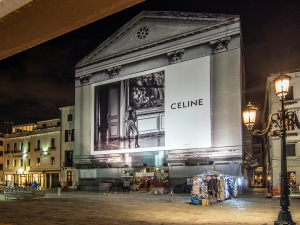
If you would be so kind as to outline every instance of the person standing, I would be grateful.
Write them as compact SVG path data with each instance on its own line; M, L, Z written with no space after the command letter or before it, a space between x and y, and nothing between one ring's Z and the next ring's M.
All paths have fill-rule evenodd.
M141 147L138 144L138 140L139 132L137 127L135 123L137 120L137 116L136 112L130 104L127 111L125 114L125 118L124 118L126 125L126 135L129 141L129 148L130 146L130 132L131 130L134 134L135 132L135 148Z
M37 190L38 188L38 184L35 180L32 185L32 188Z
M62 186L60 180L58 183L58 195L61 195L61 188Z

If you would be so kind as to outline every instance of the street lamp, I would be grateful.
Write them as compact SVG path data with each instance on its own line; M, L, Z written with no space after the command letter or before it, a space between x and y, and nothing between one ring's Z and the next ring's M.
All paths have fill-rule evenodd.
M274 225L295 225L292 219L291 213L288 209L290 205L289 198L289 192L287 180L287 172L286 149L286 127L296 125L296 127L300 129L300 124L296 113L291 111L287 111L284 106L285 96L288 94L289 84L291 77L286 75L280 75L274 79L274 82L276 94L280 99L281 105L281 109L276 113L269 114L267 126L264 130L253 130L252 128L255 121L256 113L257 109L249 102L244 111L243 110L243 115L244 123L252 135L257 136L261 136L267 133L271 138L281 139L281 188L280 205L281 209L279 212L277 220L274 223Z

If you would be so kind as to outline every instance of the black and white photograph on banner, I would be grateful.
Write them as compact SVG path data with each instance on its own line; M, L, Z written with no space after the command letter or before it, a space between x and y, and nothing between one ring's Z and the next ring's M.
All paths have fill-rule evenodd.
M164 124L164 110L165 103L164 99L165 71L156 72L111 83L97 86L95 90L95 151L106 150L141 148L160 147L165 145Z

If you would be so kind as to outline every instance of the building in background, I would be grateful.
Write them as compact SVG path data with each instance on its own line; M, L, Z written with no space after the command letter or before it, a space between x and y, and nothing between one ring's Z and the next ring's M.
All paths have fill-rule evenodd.
M77 171L74 166L74 148L75 150L74 141L74 135L75 129L74 131L75 117L75 106L66 106L68 107L64 107L60 108L61 114L61 151L60 158L62 170L61 171L61 176L60 180L63 182L68 183L66 184L70 187L76 187L78 184L74 178L78 177L77 176Z
M253 136L253 156L257 161L257 166L254 170L253 173L252 182L252 186L263 187L265 186L266 176L264 165L266 164L264 164L263 151L264 153L263 145L263 141L262 137Z
M47 188L57 187L57 184L59 180L60 172L60 151L61 125L60 119L51 119L53 120L41 121L35 123L12 126L12 134L4 134L4 172L6 184L10 182L16 185L26 186L32 184L35 180L39 185L40 187Z
M0 183L1 181L0 185L3 181L4 183L4 175L3 171L4 165L4 134L2 133L0 133Z
M99 179L129 179L134 175L139 182L146 179L157 180L167 180L174 186L208 170L213 170L236 177L241 176L241 167L244 144L244 131L241 119L241 113L244 102L244 75L242 42L239 16L235 15L176 12L143 11L123 26L76 65L75 84L75 139L74 160L75 166L78 170L78 183L83 190L99 190Z
M299 190L300 180L300 142L300 130L295 127L297 126L287 126L286 139L286 144L288 182L292 187L292 191ZM268 179L273 187L273 193L276 197L280 195L280 183L281 161L281 139L276 140L268 137L265 145L269 152L269 156L266 157L269 159L267 171L268 171ZM281 73L291 76L289 91L288 95L286 95L284 103L286 110L296 112L299 119L300 99L300 92L297 90L300 90L300 70L295 70L291 71L285 71ZM266 128L267 123L268 115L272 113L278 112L281 108L279 98L275 93L275 88L273 82L276 77L280 75L280 73L272 73L267 79L264 108L263 115L263 124Z

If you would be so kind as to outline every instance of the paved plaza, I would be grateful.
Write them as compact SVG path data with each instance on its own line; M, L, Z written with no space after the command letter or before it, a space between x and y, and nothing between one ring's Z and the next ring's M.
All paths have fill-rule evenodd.
M5 200L2 194L0 198L0 225L67 225L92 225L107 224L112 225L116 224L129 225L145 225L149 224L154 225L183 225L208 224L221 225L232 224L267 225L275 224L279 210L279 199L267 199L265 189L254 188L244 193L237 198L218 203L212 206L190 205L190 194L186 193L180 193L172 195L164 194L165 195L142 192L123 193L121 192L109 194L105 193L82 191L76 191L62 192L62 195L58 196L54 189L48 191L46 197L42 200L33 200L29 201L19 200ZM300 199L291 199L291 204L290 209L294 222L300 224Z

